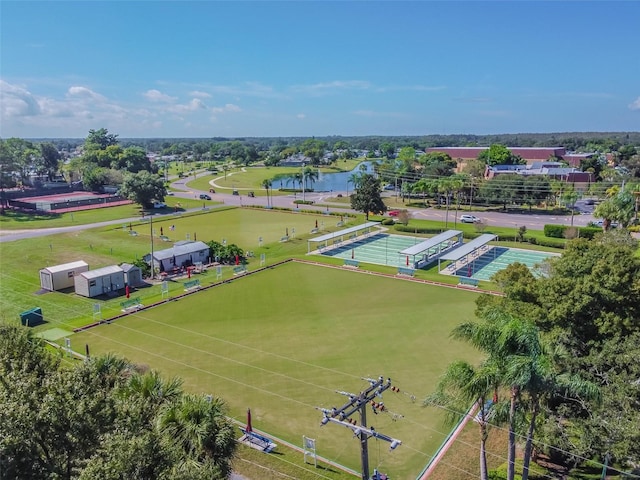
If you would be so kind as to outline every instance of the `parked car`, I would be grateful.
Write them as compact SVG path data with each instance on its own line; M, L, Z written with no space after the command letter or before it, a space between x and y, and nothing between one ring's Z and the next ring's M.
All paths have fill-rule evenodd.
M400 210L392 210L388 212L388 215L392 217L396 217L400 214Z
M214 188L210 188L209 191L211 193L215 193L215 189Z
M200 194L199 198L203 200L211 200L211 196L210 196L207 194Z
M249 191L248 193L248 197L254 198L255 196L255 195L253 191Z
M156 209L162 209L167 207L167 206L164 202L154 201L153 204L153 208Z
M473 215L465 214L464 214L460 216L460 222L463 223L480 223L481 219L480 218Z
M232 195L237 196L239 196L239 194L238 190L233 190Z

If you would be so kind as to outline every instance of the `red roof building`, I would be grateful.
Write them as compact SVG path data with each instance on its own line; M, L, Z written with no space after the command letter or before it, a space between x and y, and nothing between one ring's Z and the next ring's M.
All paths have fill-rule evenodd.
M507 147L513 154L521 157L529 164L536 162L544 161L554 157L558 159L563 159L566 154L566 149L563 147ZM435 147L426 149L426 153L435 152L441 152L449 154L453 160L467 160L476 159L480 153L488 149L488 147Z

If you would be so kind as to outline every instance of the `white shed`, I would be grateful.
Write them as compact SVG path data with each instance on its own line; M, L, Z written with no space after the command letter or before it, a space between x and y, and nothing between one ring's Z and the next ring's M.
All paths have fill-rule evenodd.
M75 277L75 292L79 295L91 298L112 292L116 292L121 289L125 288L124 272L122 268L116 265L113 265L81 273Z
M74 285L74 277L81 273L89 270L89 267L87 263L83 261L77 261L73 262L47 267L40 270L40 276L41 288L52 291L56 291L75 286Z

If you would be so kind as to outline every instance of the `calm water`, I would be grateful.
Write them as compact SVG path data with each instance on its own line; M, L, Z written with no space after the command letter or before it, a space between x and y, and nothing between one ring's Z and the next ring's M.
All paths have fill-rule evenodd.
M352 191L354 187L351 182L347 183L352 175L355 173L359 173L362 171L360 166L363 165L366 167L365 173L374 173L372 162L363 162L350 172L328 173L320 173L317 181L313 182L313 186L308 180L306 188L313 189L314 192L344 191ZM280 181L276 182L275 183L274 187L287 187L287 183L286 179L283 179L280 186ZM293 182L289 182L288 186L293 187Z

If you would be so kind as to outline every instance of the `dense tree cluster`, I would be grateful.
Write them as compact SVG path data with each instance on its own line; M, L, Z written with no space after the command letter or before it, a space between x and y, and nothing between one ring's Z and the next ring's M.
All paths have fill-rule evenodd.
M228 478L236 446L233 424L225 416L226 408L222 399L185 394L178 379L165 380L153 371L146 371L113 356L94 358L69 365L47 351L42 340L33 336L24 328L0 324L0 479L92 479L115 480L126 479L207 480Z
M479 400L481 404L492 398L498 402L491 409L491 417L483 410L479 421L482 449L492 424L504 424L509 431L509 442L507 478L513 480L515 472L515 446L520 443L524 449L523 479L527 479L529 462L535 454L544 453L568 469L589 459L603 463L606 457L619 469L631 471L640 467L640 367L637 361L640 353L640 259L635 255L638 246L625 231L603 233L593 241L581 239L570 242L563 256L549 261L542 275L534 276L524 265L514 264L496 275L495 279L504 289L505 297L481 296L477 303L477 315L481 321L460 325L452 335L468 342L485 353L485 360L477 367L459 361L449 367L436 392L426 403L461 407L464 402ZM482 479L488 478L485 463ZM498 398L498 392L506 392L505 398Z

